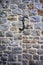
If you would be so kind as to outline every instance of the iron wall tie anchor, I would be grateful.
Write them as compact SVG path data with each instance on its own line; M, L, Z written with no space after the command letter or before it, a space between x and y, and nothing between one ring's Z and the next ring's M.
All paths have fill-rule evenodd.
M23 31L25 28L25 21L24 23L26 17L28 20L28 16L23 16L22 19L22 26L23 24L22 28L23 29L19 28L20 31Z

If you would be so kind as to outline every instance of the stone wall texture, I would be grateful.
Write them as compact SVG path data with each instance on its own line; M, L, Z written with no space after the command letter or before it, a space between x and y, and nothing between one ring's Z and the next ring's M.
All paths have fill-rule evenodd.
M43 65L43 0L0 0L0 65ZM23 16L28 16L28 20L26 17L24 21L25 25L25 29L24 30L20 30L21 27L22 29L23 23L22 25L22 20Z

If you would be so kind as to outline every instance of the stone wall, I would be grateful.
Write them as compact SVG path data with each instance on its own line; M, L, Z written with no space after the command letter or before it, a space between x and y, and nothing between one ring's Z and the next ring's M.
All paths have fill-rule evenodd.
M0 65L43 65L43 0L0 0ZM25 18L25 22L24 20L25 24L25 29L21 31L19 28L22 28L23 24L22 26L22 17L24 16L28 16L28 19Z

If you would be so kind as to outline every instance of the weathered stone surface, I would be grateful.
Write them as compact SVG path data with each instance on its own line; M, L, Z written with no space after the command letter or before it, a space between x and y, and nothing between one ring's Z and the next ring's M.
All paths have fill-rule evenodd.
M43 50L41 49L40 49L36 52L41 55L42 53L43 55Z
M15 63L17 62L9 62L11 63L7 63L7 65L23 65L19 62Z
M5 31L9 30L8 29L8 25L1 25L0 28L0 30Z
M17 40L17 39L21 40L22 39L22 35L20 34L15 34L14 39Z
M0 17L7 17L7 13L2 11L0 11Z
M43 49L43 45L41 45L41 49Z
M25 59L32 60L32 55L27 54L23 54L23 58Z
M27 65L28 63L28 61L27 60L23 60L23 65Z
M21 0L11 0L11 3L14 4L14 3L19 4L21 3Z
M38 23L40 24L35 24L35 29L39 29L43 30L43 24Z
M39 65L43 65L43 61L36 61L36 63L34 64Z
M9 44L10 42L11 41L7 38L0 38L0 42L4 43L5 44Z
M37 14L37 10L34 9L29 11L29 16L35 16Z
M13 52L10 50L5 50L4 53L7 54L11 54Z
M4 24L8 22L7 21L5 18L0 18L0 24Z
M33 47L34 48L39 49L40 46L38 44L34 44Z
M6 46L4 45L0 45L0 51L7 49L6 48Z
M33 55L33 60L39 60L39 55L35 54L37 55Z
M12 53L15 54L21 54L22 52L22 48L20 47L16 47L12 49Z
M0 37L4 37L4 32L2 31L0 31Z
M3 54L1 58L2 61L7 61L7 55L5 54Z
M24 36L25 35L30 35L30 30L26 29L23 31Z
M35 3L35 6L33 6L37 9L41 9L42 8L42 4L40 3Z
M0 51L0 58L2 55L2 51Z
M7 31L9 32L6 32L6 37L13 37L13 33L11 31Z
M15 9L19 7L18 6L17 4L11 4L10 7L11 9Z
M43 56L40 56L40 60L43 60Z
M25 1L27 0L25 0L21 0L24 2L29 2L30 0Z
M40 22L40 16L32 16L30 20L30 22L35 22L33 23Z
M36 52L36 50L34 49L30 49L29 48L28 53L33 54L37 53Z
M10 61L16 61L16 55L12 54L9 54L8 59L8 61L12 62Z
M26 43L28 44L26 44L26 49L27 49L31 48L31 44Z
M22 10L18 8L14 10L13 9L12 13L15 14L19 15L22 14Z
M33 36L40 36L40 31L34 30L32 30L30 34Z
M24 8L23 13L24 16L28 16L29 14L28 10L25 10Z
M25 9L26 5L23 3L21 4L20 4L17 6L21 9Z
M22 61L23 60L22 55L18 55L18 61Z

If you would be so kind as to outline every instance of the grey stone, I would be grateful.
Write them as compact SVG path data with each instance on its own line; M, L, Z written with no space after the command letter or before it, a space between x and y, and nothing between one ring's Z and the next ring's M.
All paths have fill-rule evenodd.
M34 3L35 1L36 0L32 0L30 1Z
M0 45L0 51L7 49L6 48L6 46L4 45Z
M34 44L33 47L34 48L39 49L40 46L38 44Z
M23 0L21 1L26 3L30 1L31 0Z
M41 49L40 49L36 52L39 54L43 54L43 50Z
M2 11L0 11L0 17L7 17L7 13Z
M21 13L22 15L22 10L19 8L16 9L11 12L14 14L20 15Z
M23 11L23 15L26 16L30 15L29 14L28 10L24 9Z
M42 4L40 3L35 3L35 6L33 6L37 9L41 9L42 8Z
M20 47L16 47L12 49L12 53L15 54L21 54L22 52L22 48Z
M35 40L39 40L39 37L37 36L34 37ZM36 43L36 45L37 45L37 44Z
M25 3L22 3L17 6L21 9L25 9L26 6Z
M9 62L11 63L7 63L7 65L23 65L19 62L15 63L17 62Z
M42 17L42 23L43 21L43 15Z
M31 54L35 54L36 52L36 50L34 49L30 49L27 51Z
M0 59L0 65L2 65L2 61Z
M0 42L2 42L4 44L10 44L10 40L7 38L0 38Z
M2 64L5 65L6 65L6 61L3 61Z
M40 23L36 24L35 25L35 29L38 29L43 30L43 22L42 24Z
M0 31L0 37L4 37L4 32L2 31Z
M40 36L40 32L36 30L32 30L31 33L32 36Z
M17 4L11 4L10 7L11 9L15 9L19 7L18 6Z
M27 54L23 54L23 59L27 59L30 60L32 59L32 55Z
M28 44L26 44L26 49L27 49L31 48L31 44L26 43Z
M36 61L35 65L43 65L43 61Z
M41 49L43 49L43 45L41 45Z
M40 16L33 16L30 18L30 22L35 22L33 23L40 22Z
M26 29L24 29L23 34L26 35L30 35L30 30Z
M43 56L40 56L40 60L43 60Z
M43 37L42 36L39 38L42 42L43 41ZM43 46L43 45L42 44L42 46Z
M0 18L0 24L4 24L8 22L7 21L5 18Z
M10 61L16 61L16 55L12 54L9 54L8 59L8 61L12 62Z
M13 22L12 25L13 26L21 27L21 24L18 20L17 22Z
M39 55L35 55L37 54L33 55L33 60L39 60Z
M0 51L0 58L2 55L2 51Z
M5 31L9 30L8 29L8 25L1 25L0 28L0 30Z
M14 46L18 46L19 41L17 40L16 40L12 41L13 42L9 45Z
M18 55L18 61L22 61L22 55Z
M21 3L21 0L11 0L11 3L14 4L14 3L19 4Z
M11 31L7 31L9 32L6 32L6 37L13 37L13 33Z
M5 50L4 53L7 54L11 54L13 52L10 50Z
M35 16L37 14L37 10L33 9L34 10L29 10L29 15L31 16Z
M22 35L20 34L16 34L14 37L15 40L19 39L20 41L22 37Z
M38 1L40 0L35 0L36 3L40 2Z
M7 61L7 55L5 54L3 54L1 58L2 61Z
M0 9L2 9L2 5L0 3Z
M23 60L22 64L23 62L23 65L27 65L28 63L28 61L27 60Z
M10 50L11 50L11 46L8 46L7 49Z

